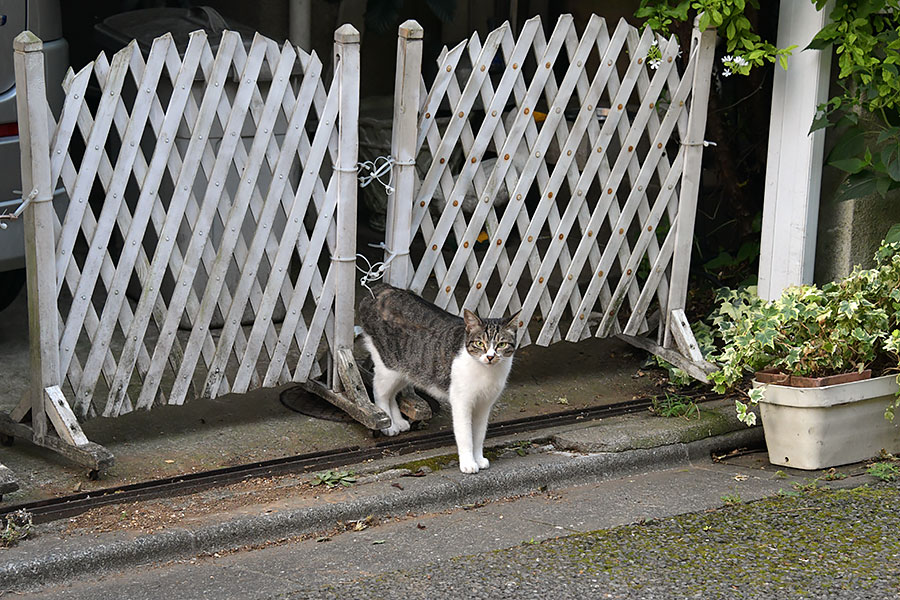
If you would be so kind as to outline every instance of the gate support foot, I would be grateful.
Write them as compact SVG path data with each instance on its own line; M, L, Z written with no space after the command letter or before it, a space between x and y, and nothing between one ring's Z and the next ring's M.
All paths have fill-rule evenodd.
M311 379L299 384L306 390L318 396L344 411L357 421L369 429L385 429L391 426L391 418L376 406L369 397L351 351L347 349L339 349L336 353L337 368L343 389L341 392L336 392L319 382Z
M82 430L59 386L53 386L43 389L44 409L53 426L53 432L41 437L36 437L33 428L22 421L26 418L29 412L30 402L27 395L16 409L9 414L0 413L0 434L29 440L34 444L51 450L78 464L99 472L106 471L114 462L114 455L104 447L89 441Z

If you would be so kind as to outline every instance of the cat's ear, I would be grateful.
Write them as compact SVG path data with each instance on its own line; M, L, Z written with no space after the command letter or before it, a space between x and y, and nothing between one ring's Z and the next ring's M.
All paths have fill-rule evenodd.
M480 318L474 313L468 309L464 309L463 316L467 332L470 332L478 330L483 329L484 325Z
M519 318L523 310L519 310L510 317L509 318L504 325L504 329L506 329L516 334L519 326Z

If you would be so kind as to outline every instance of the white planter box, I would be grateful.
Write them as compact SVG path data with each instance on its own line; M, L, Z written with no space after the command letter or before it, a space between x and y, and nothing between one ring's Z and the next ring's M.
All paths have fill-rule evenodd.
M879 455L882 449L892 453L900 453L900 416L890 423L884 416L886 407L898 390L895 374L871 379L816 388L800 388L771 384L765 385L764 399L760 403L761 416L770 460L772 464L807 470L818 470L865 460Z

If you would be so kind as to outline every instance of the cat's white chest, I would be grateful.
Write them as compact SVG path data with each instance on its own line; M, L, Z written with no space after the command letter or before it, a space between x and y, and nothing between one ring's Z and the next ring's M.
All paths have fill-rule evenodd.
M451 372L450 398L466 398L473 402L487 401L492 402L499 396L505 386L512 364L512 360L506 359L495 365L486 365L473 358L468 352L462 350L452 363Z

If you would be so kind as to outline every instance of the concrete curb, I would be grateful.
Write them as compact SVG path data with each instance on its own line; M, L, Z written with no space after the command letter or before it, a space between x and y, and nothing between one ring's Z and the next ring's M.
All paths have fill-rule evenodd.
M385 482L367 484L356 489L360 496L350 500L269 514L253 515L191 529L172 529L122 540L120 534L101 536L96 543L86 544L83 539L72 538L41 554L10 560L0 566L0 590L18 590L83 576L127 569L153 562L187 558L202 553L220 552L331 529L337 521L350 521L371 515L377 518L449 509L470 504L528 494L540 489L551 489L689 465L693 461L707 459L711 452L756 444L762 440L762 427L755 427L688 443L680 443L648 449L581 455L554 452L515 457L475 476L441 472L424 478L410 479L403 492Z

